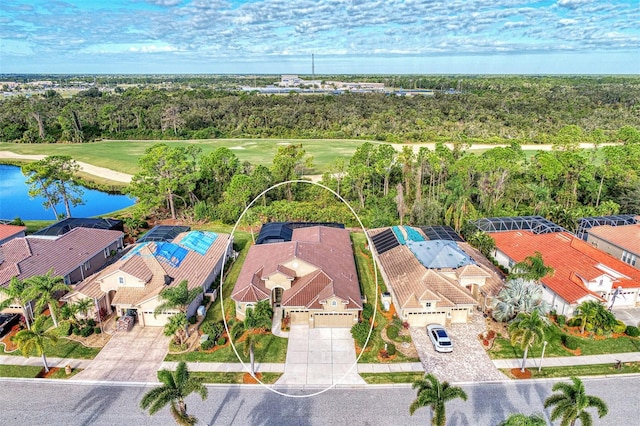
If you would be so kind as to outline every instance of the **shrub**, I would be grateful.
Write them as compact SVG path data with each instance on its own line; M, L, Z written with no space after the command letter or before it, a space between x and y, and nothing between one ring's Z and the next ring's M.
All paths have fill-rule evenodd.
M75 326L73 326L72 329L72 333L77 336L81 335L81 331L79 327Z
M86 321L86 325L90 327L95 327L97 325L95 320L91 318Z
M216 344L219 346L223 346L226 342L226 338L224 337L219 337L217 340Z
M625 323L623 321L619 320L617 320L616 324L612 329L613 332L618 334L625 333L627 327Z
M567 321L567 325L570 327L580 327L582 323L581 319L579 318L572 318Z
M57 335L60 336L67 336L71 334L72 328L70 323L68 322L60 322L56 330Z
M496 337L496 332L493 330L489 330L487 333L487 339L492 339Z
M364 303L363 306L362 314L362 318L367 321L371 319L373 315L373 307L372 305L368 303Z
M579 341L577 337L566 334L562 336L562 342L564 346L571 350L575 350L578 349L579 345Z
M235 339L239 338L244 332L244 325L242 322L238 322L234 324L233 325L233 326L230 331L231 331L232 338Z
M80 333L83 337L87 337L91 335L94 331L93 327L85 327L81 329Z
M216 340L224 331L224 324L221 322L206 321L208 322L203 323L200 328L203 334L208 334L212 340Z
M391 325L387 327L387 335L390 339L395 340L397 339L399 334L399 330L396 326L392 325Z
M207 305L210 303L211 299L211 297L209 296L203 296L203 300L202 300L201 304L206 306Z
M194 324L198 321L197 320L196 316L190 316L188 319L189 324Z
M360 322L353 325L351 331L352 336L357 343L359 347L364 348L366 342L368 337L371 325L367 322Z
M202 350L208 350L214 347L214 341L212 340L207 340L203 342L202 342L200 346Z
M101 334L101 331L100 327L96 326L95 328L94 326L93 332L96 334Z
M639 337L640 335L640 330L638 327L632 326L627 326L625 332L628 335L632 337Z
M391 356L395 355L397 350L396 349L395 345L391 344L387 344L387 352L389 356Z
M564 315L558 315L556 318L557 325L561 327L563 327L566 323L566 316Z

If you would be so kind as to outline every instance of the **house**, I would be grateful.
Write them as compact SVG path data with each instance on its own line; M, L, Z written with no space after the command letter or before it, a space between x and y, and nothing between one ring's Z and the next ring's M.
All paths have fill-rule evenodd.
M73 284L83 280L103 267L123 245L123 233L119 231L82 228L76 228L56 238L40 238L32 236L12 239L0 246L0 286L8 286L12 277L16 277L21 280L34 276L46 274L51 269L55 275L63 276L65 284ZM21 309L18 305L12 309Z
M71 302L88 298L93 299L98 308L109 314L115 311L118 316L127 315L136 316L141 326L164 326L170 316L176 314L178 310L171 310L155 315L153 310L163 302L160 296L162 290L187 280L189 290L199 287L205 291L209 289L219 275L232 250L231 235L197 231L181 232L171 241L148 241L135 244L119 259L99 272L87 278L62 299ZM187 310L187 316L195 315L203 296L201 295L193 301Z
M631 224L615 226L609 225L604 225L592 227L588 230L587 238L587 242L601 250L622 261L640 270L640 223Z
M4 224L0 224L0 245L5 243L14 238L21 238L26 236L25 232L26 230L26 226L20 226Z
M362 300L349 232L343 229L326 226L293 227L290 241L284 241L255 245L250 248L231 296L236 303L236 317L243 321L247 309L254 306L258 301L268 300L275 309L281 308L284 316L288 316L292 324L306 324L313 328L330 327L350 327L358 321L359 314L362 309Z
M382 228L369 231L372 243L372 249L396 311L400 318L413 326L423 326L433 323L445 325L468 322L476 306L486 307L489 298L494 296L502 286L502 277L492 268L487 266L488 261L475 261L483 255L462 241L455 232L438 232L431 227L423 229L407 226L395 226L388 228ZM427 232L432 237L438 239L428 239Z
M541 283L544 289L543 296L557 313L572 316L577 305L588 300L594 300L618 307L629 307L640 306L638 294L640 290L640 271L567 232L554 232L538 233L523 229L489 233L496 245L494 257L503 267L511 268L515 263L523 261L527 257L539 252L545 264L554 268L554 275L542 278Z

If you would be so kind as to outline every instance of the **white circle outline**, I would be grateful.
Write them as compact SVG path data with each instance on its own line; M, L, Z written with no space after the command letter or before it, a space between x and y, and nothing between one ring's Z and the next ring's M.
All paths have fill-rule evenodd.
M263 387L279 395L294 398L305 398L319 395L333 388L341 382L356 366L368 344L374 328L375 317L377 313L378 291L379 291L378 276L374 255L371 249L372 243L368 234L361 220L353 208L345 199L332 189L319 183L306 180L295 179L282 182L273 185L263 191L254 198L245 208L232 229L226 248L225 253L229 253L229 245L232 245L235 232L240 222L246 213L260 197L264 195L271 190L290 183L302 183L315 185L329 191L346 205L355 217L363 231L371 252L375 279L375 292L374 311L368 335L364 345L354 364L347 371L337 382L330 385L326 388L314 393L302 395L293 395L282 392L267 385L254 376L254 379L258 381ZM243 362L236 348L227 323L224 305L223 288L225 261L222 266L220 274L221 278L220 283L220 304L223 321L229 340L231 346L238 359L248 373L251 374L250 368Z

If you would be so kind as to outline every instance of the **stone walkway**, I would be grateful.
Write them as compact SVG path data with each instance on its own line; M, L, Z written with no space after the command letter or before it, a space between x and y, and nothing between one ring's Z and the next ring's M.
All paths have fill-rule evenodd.
M467 324L456 324L447 328L453 342L454 348L453 353L439 353L433 350L433 346L426 332L426 327L411 327L410 331L425 372L434 374L441 380L452 382L478 382L507 380L506 376L496 369L491 360L479 341L477 336L486 329L484 319L479 313L474 313L472 322Z

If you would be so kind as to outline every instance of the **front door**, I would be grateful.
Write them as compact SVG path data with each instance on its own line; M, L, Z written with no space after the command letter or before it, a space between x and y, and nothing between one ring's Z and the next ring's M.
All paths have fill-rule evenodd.
M280 307L282 299L283 289L279 287L275 287L272 291L272 303L273 307Z

